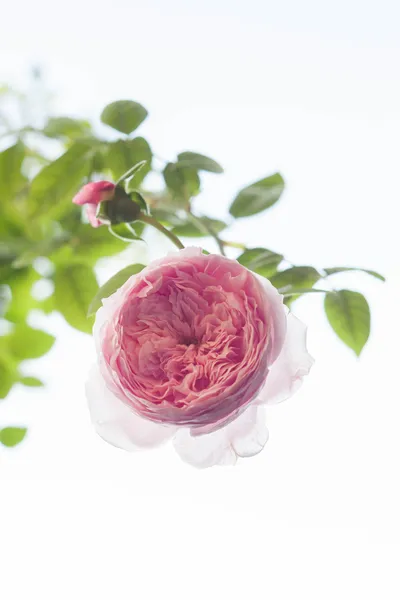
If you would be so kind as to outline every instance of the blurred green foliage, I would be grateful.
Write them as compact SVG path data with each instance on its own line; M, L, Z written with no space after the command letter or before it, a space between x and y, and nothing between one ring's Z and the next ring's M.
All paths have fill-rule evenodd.
M199 153L184 151L160 168L165 187L156 193L146 186L146 176L155 168L152 149L146 139L132 135L149 115L141 104L129 100L117 101L105 107L100 120L110 128L108 137L98 133L99 127L86 120L65 116L34 115L29 110L34 93L23 94L4 85L0 89L0 325L0 398L5 398L15 383L33 387L44 385L37 377L21 375L21 361L41 357L50 350L54 342L53 336L30 326L28 320L31 311L36 308L47 313L58 311L72 327L90 334L93 317L88 318L100 305L101 299L111 294L133 272L138 272L143 265L133 265L116 275L99 291L94 268L98 259L116 254L142 237L144 225L140 223L114 225L109 232L105 226L95 230L85 223L81 208L72 204L71 199L83 184L93 180L109 179L115 181L135 164L146 161L127 183L127 192L140 189L152 215L177 236L214 239L223 254L227 248L237 248L237 261L265 278L284 294L288 305L337 273L355 270L350 267L317 268L290 264L281 253L265 248L247 248L241 243L227 240L227 230L234 219L250 217L265 211L277 203L284 192L284 180L278 172L244 187L234 198L224 221L195 213L191 199L201 193L201 172L221 174L224 170L216 161ZM341 340L359 355L368 338L370 323L369 304L358 291L322 289L328 321ZM25 437L26 429L17 427L7 427L0 430L0 443L13 447ZM51 290L48 297L39 301L32 296L32 287L39 281L49 282ZM28 116L26 122L16 121L9 115L10 107ZM47 265L46 273L38 266L44 257ZM366 270L368 274L383 280L382 275Z

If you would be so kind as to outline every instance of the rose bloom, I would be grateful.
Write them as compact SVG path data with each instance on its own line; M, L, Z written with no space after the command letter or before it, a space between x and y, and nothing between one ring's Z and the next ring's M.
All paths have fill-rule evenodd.
M129 280L103 303L97 314L94 329L98 361L91 373L87 386L87 395L92 419L100 436L113 445L128 450L153 447L172 439L176 450L182 459L198 467L235 463L237 458L253 456L262 450L268 438L264 412L266 404L282 401L294 393L314 362L306 351L306 327L283 306L283 298L268 280L251 272L236 261L214 254L206 255L198 248L187 248L154 262Z
M100 181L98 182L92 182L85 185L81 189L72 200L76 205L85 205L86 214L91 225L96 228L104 224L102 221L98 219L96 215L98 206L101 202L110 200L113 198L115 189L115 184L108 181Z

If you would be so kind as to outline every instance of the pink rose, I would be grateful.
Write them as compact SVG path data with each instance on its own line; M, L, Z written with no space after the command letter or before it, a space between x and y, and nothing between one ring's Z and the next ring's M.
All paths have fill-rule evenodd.
M86 214L90 223L93 227L98 227L104 223L96 217L96 215L98 206L101 202L110 200L113 198L115 189L115 184L107 181L100 181L86 184L75 196L72 201L78 205L85 205Z
M188 248L152 263L138 274L131 277L118 291L103 301L104 306L98 311L94 328L99 363L92 371L87 387L87 393L92 419L100 436L113 445L129 450L155 446L173 437L176 450L184 460L199 467L221 464L233 464L238 456L245 457L257 454L267 442L268 434L265 423L264 405L286 399L297 389L313 363L305 344L305 326L284 308L283 298L267 280L249 271L236 261L217 255L204 255L199 248Z

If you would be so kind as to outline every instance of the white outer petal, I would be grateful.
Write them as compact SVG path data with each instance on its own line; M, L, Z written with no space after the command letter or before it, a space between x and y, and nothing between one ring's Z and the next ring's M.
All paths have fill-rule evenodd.
M296 317L290 312L287 317L287 331L283 347L281 353L271 367L265 385L261 391L256 404L271 404L280 402L285 400L295 393L301 385L303 377L308 374L311 368L314 363L314 359L309 354L306 347L306 326Z
M268 440L269 434L266 425L266 416L264 407L252 405L250 405L242 415L227 427L232 446L237 456L245 458L253 456L261 452Z
M196 467L203 468L219 465L232 465L236 463L237 456L248 457L256 455L262 450L268 439L268 432L265 422L265 413L263 407L250 406L243 414L230 424L212 433L201 435L192 436L188 428L182 428L178 430L173 442L177 452L184 461Z
M117 447L130 451L157 446L171 439L176 431L175 427L154 423L137 415L108 389L98 367L94 365L90 372L86 387L86 392L91 418L98 434L107 442Z
M270 364L272 364L277 358L282 349L287 331L287 327L286 308L283 304L284 298L270 282L264 277L256 273L251 271L253 275L258 281L264 289L264 291L268 299L269 308L272 312L273 316L273 327L272 332L273 338L272 351L269 356Z

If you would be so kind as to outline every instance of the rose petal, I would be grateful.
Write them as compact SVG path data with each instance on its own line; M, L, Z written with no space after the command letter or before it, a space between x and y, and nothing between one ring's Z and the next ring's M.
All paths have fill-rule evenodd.
M89 223L93 226L91 227L97 228L104 224L99 220L96 215L97 213L97 206L93 204L86 204L85 208L87 219L88 217Z
M268 440L269 434L266 424L266 417L264 407L251 405L237 420L228 425L228 434L231 440L232 446L238 457L251 457L261 452Z
M266 383L260 393L257 403L265 404L269 404L281 402L290 397L301 385L304 376L308 374L311 368L314 363L314 359L309 354L306 347L306 326L296 317L290 312L287 317L287 333L281 353L270 369Z
M280 354L285 340L287 329L287 321L283 301L284 298L270 282L270 281L256 273L252 272L254 276L261 284L268 298L269 304L269 311L273 318L273 328L271 334L273 338L270 342L271 350L269 356L270 364L272 364Z
M88 381L86 385L86 393L92 421L98 434L107 442L117 447L130 451L157 446L167 441L174 435L176 428L166 425L157 424L142 418L137 415L107 388L97 366L93 366L90 372Z
M83 186L73 199L72 202L77 205L92 204L97 205L101 202L109 200L114 196L115 184L108 181L99 181L97 182L91 182Z
M181 458L186 462L199 468L203 468L210 467L214 465L231 465L235 464L237 456L226 436L225 428L219 430L213 433L197 436L192 436L189 428L181 428L177 432L173 441L175 449Z
M179 429L173 441L176 451L184 461L196 467L203 468L219 465L232 465L236 463L237 457L250 457L259 453L265 445L268 439L268 432L265 422L265 412L263 407L251 406L235 420L219 430L212 433L192 436L190 430L185 428Z

